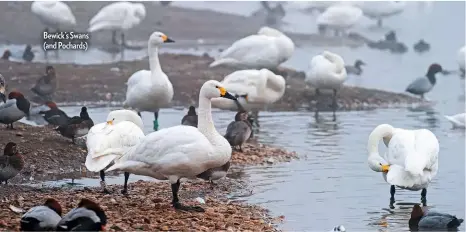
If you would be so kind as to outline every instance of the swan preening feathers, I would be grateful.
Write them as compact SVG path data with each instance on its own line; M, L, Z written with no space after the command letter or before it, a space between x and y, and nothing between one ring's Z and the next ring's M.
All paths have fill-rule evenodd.
M327 28L335 30L335 34L338 34L351 27L355 25L360 19L363 14L360 8L346 4L337 4L326 9L322 14L318 16L317 20L317 24L321 33L325 33Z
M31 5L31 10L47 28L51 28L56 30L63 29L69 29L67 30L73 29L76 25L76 20L70 8L67 4L60 1L34 1Z
M435 135L430 131L426 129L412 130L397 128L387 124L383 124L376 127L369 136L367 149L369 154L368 159L369 166L373 171L382 172L384 178L391 186L391 195L390 204L392 208L394 203L395 186L405 189L416 191L422 189L421 198L423 204L426 204L426 195L428 186L437 173L438 169L438 163L439 143ZM389 150L382 157L378 151L378 144L382 138Z

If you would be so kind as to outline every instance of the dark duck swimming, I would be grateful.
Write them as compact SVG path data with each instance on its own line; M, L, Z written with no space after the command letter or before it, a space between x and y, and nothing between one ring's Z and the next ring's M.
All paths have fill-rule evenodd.
M33 92L40 97L45 100L51 100L52 95L53 95L56 90L58 85L55 69L51 66L47 66L45 75L38 79L35 85L31 89L32 93Z
M75 138L81 137L87 135L87 134L92 126L94 125L93 120L89 117L86 106L81 108L80 116L75 116L69 119L66 123L66 124L60 126L55 129L56 130L62 135L67 138L71 138L73 143L75 142Z
M455 230L463 223L464 219L459 219L455 216L448 214L436 212L424 212L420 205L416 204L413 208L411 213L411 217L409 221L409 227L411 231L417 231L421 230L422 231Z
M64 216L60 221L57 226L56 231L104 231L107 223L107 217L103 209L96 203L90 200L86 199L82 199L79 203L77 208L73 209Z
M413 50L419 53L421 53L426 52L430 50L430 44L427 43L422 39L417 42L417 43L413 45Z
M36 206L30 209L21 217L20 224L20 231L51 231L55 230L57 226L61 219L62 212L62 208L60 204L53 198L47 199L43 205Z
M4 103L0 105L0 123L7 124L7 129L13 129L13 123L21 119L26 116L29 116L30 110L30 102L26 99L22 93L15 91L11 91L8 96L8 100Z
M5 146L4 151L4 155L0 157L0 184L5 181L5 184L8 184L8 180L16 176L24 167L24 161L22 155L17 151L17 147L16 143L10 142Z

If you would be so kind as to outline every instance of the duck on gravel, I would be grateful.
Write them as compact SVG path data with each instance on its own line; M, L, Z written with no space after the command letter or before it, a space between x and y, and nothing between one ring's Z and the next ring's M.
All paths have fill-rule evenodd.
M88 153L86 159L85 166L89 171L100 172L101 182L100 183L104 193L108 194L109 192L106 187L104 169L120 156L113 155L108 153L113 149L113 150L128 149L133 146L138 144L145 136L143 132L144 127L142 119L134 111L122 109L124 110L116 110L112 111L108 114L106 122L97 124L91 128L87 135L86 144ZM124 174L124 186L122 192L123 194L127 194L127 183L130 174L126 171ZM103 152L107 152L109 155L102 155Z
M61 219L62 212L62 208L60 204L53 198L48 198L43 205L36 206L30 209L21 217L20 224L20 231L54 231Z
M242 148L241 146L250 138L252 131L252 127L248 120L248 115L246 111L239 111L235 116L235 120L229 124L227 128L226 133L224 136L227 141L229 142L232 147L239 147L238 151L242 152Z
M6 103L6 94L5 96L6 90L6 81L3 75L0 74L0 99L4 102L2 103Z
M16 143L10 142L5 146L4 151L4 155L0 157L0 184L5 181L5 184L8 184L8 180L16 176L23 169L25 164L23 158L23 156L18 152Z
M356 60L353 66L349 65L345 65L345 67L347 74L349 74L358 75L358 76L362 74L363 70L362 70L361 66L366 65L364 62L358 59L359 60Z
M1 59L5 60L9 60L9 59L12 55L12 54L9 50L5 50L1 58Z
M434 76L438 73L447 74L447 73L448 72L443 70L441 65L434 63L429 66L427 74L423 77L419 77L409 84L405 91L412 94L421 96L421 99L425 99L424 95L432 90L436 83L436 76Z
M57 226L56 231L105 231L105 227L107 223L107 217L103 209L96 203L90 200L86 199L81 199L77 207L73 209L65 215L63 217L60 221Z
M34 54L32 51L32 49L31 45L26 45L25 49L22 56L23 60L28 61L26 62L31 62L34 58L35 55Z
M420 205L414 205L411 213L411 217L409 221L409 227L411 231L434 231L443 230L456 231L458 227L462 224L464 220L460 219L453 215L431 211L424 212Z
M136 72L128 79L127 84L126 100L123 104L125 108L130 107L136 110L140 116L140 111L145 111L154 112L154 116L153 127L154 131L157 131L159 126L158 120L158 116L160 108L168 106L172 100L174 93L172 84L165 73L163 71L160 65L158 54L158 46L165 43L170 43L175 42L163 33L159 32L153 32L148 41L149 60L150 70L140 70Z
M44 104L50 108L50 109L46 111L40 111L39 114L43 115L44 120L46 120L49 124L59 126L64 125L69 121L70 117L63 111L58 108L55 102L49 101L48 101Z
M230 94L220 82L213 80L209 80L202 85L199 96L199 104L198 127L180 125L167 128L149 134L137 145L128 150L120 152L123 156L111 167L106 171L117 170L121 170L140 175L149 176L161 180L169 180L172 190L172 204L174 208L178 210L204 212L203 208L196 206L188 206L181 204L178 197L178 193L181 184L180 182L181 178L192 178L210 169L220 167L226 164L231 158L232 150L227 140L218 133L213 122L211 110L211 99L219 97L236 100L234 96ZM114 154L114 150L109 153Z
M54 130L58 131L62 136L69 138L71 138L73 143L75 143L75 138L81 137L87 135L91 127L94 126L93 120L89 117L87 110L87 107L82 107L81 109L80 116L75 116L71 118L63 125L61 125Z
M31 106L29 100L26 99L23 94L17 91L11 91L8 96L8 100L4 104L0 104L0 123L7 124L7 129L13 129L13 123L21 119L26 116L29 116L30 108Z
M38 79L35 85L31 89L31 91L38 95L40 97L47 100L51 100L51 96L56 90L58 85L55 70L52 66L47 66L45 75Z
M197 127L198 123L198 117L194 106L190 106L188 111L186 115L182 118L181 123L182 125L186 125L190 126Z

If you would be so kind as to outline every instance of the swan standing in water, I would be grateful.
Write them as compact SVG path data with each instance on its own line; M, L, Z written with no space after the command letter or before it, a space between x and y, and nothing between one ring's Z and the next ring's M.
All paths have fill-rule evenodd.
M256 125L258 126L258 111L263 109L266 105L271 104L281 99L285 92L286 86L286 81L281 75L277 75L266 69L259 70L244 70L236 71L226 76L222 82L223 85L232 93L238 96L248 96L237 99L246 111L252 111L254 116ZM238 105L233 101L221 98L214 98L212 101L212 106L216 108L238 111Z
M293 41L283 33L275 29L268 27L262 27L257 34L248 36L233 43L230 47L223 51L209 67L214 67L222 65L238 68L247 68L258 69L265 68L276 71L276 68L291 57L295 48Z
M365 1L363 2L357 2L351 3L358 7L362 10L363 14L369 18L377 20L378 27L382 27L383 23L382 20L389 17L400 14L404 11L407 2L401 1L383 1L373 2Z
M446 119L452 123L453 128L465 128L466 120L466 113L462 113L451 116L444 116Z
M426 129L412 130L407 130L399 128L395 128L387 124L381 124L374 129L369 136L367 149L369 154L368 159L369 166L373 171L382 172L385 181L391 185L390 194L391 192L390 205L392 209L395 201L395 186L404 189L415 191L422 190L421 195L421 200L424 206L426 202L427 187L436 175L438 170L438 163L439 143L435 135L430 131ZM387 153L382 157L378 151L378 144L382 138L388 149Z
M142 20L146 17L146 11L145 7L142 3L120 2L116 2L105 6L90 20L89 25L88 31L93 32L101 30L108 30L112 31L112 43L117 45L116 35L117 31L121 31L121 43L123 46L127 46L125 42L124 32L140 24Z
M114 149L127 149L139 143L145 136L143 132L144 126L141 118L134 111L122 109L124 110L116 110L112 111L108 114L106 122L95 125L91 128L87 135L86 142L88 153L86 159L85 166L89 171L100 172L101 184L104 193L110 193L106 188L104 169L110 165L114 160L120 157L117 155L101 155L104 151L108 154L109 150ZM129 172L124 172L124 187L122 191L123 194L127 194L127 184L129 177Z
M160 65L158 54L158 46L161 44L175 42L160 32L154 32L150 37L148 43L149 58L150 70L140 70L134 73L128 80L127 85L126 100L123 104L125 108L129 106L130 107L137 110L138 114L142 111L154 112L153 130L158 130L158 114L160 108L168 106L172 100L174 94L173 87L167 76L163 71Z
M350 28L356 24L360 19L363 14L361 10L354 6L343 4L340 4L329 7L323 13L319 15L316 22L317 22L319 33L324 34L329 29L333 29L336 36L341 35L346 29Z
M466 53L465 55L466 47L466 46L464 46L458 50L457 59L457 61L459 66L460 72L461 77L465 78L465 59Z
M306 72L306 77L305 82L316 88L315 93L316 98L319 103L320 89L333 89L332 107L334 114L338 106L337 103L337 92L342 85L347 79L347 74L344 61L342 57L334 53L325 51L321 54L317 55L313 57L310 63L308 72Z
M198 127L179 125L148 134L140 143L129 150L120 152L123 156L112 166L106 171L117 170L123 170L135 174L149 176L161 180L169 180L172 189L173 197L172 203L175 209L181 210L205 212L201 207L185 206L180 203L178 196L181 178L192 178L210 169L217 168L224 165L230 161L232 150L227 140L217 132L213 123L210 100L217 97L221 97L233 100L237 99L226 91L225 87L219 81L211 80L204 83L200 90L199 98L198 119Z

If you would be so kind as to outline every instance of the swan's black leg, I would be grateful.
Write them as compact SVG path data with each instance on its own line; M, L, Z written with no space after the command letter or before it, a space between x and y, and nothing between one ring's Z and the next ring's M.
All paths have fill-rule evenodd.
M141 112L137 112L138 116L140 116L142 119Z
M101 182L100 184L103 190L103 193L107 194L111 193L106 189L105 174L104 170L101 170L100 173Z
M333 94L332 103L332 107L334 112L336 111L338 106L337 105L337 90L335 89L333 89Z
M318 113L320 105L320 91L317 87L315 91L316 106L315 113L315 117L318 117Z
M122 191L121 192L122 194L127 195L127 185L130 174L129 172L124 172L124 187Z
M116 30L112 31L112 42L115 46L116 45L118 44L116 38L116 31L114 31Z
M158 121L158 114L159 110L157 110L154 112L154 116L153 127L154 131L157 131L159 126Z
M392 209L396 208L394 206L395 200L394 196L396 191L395 188L395 186L393 185L391 185L390 192L391 195L390 200L390 208Z
M187 211L205 212L206 211L202 208L197 206L187 206L183 205L179 202L178 193L180 185L180 180L178 179L177 183L171 184L173 199L172 203L174 208L178 210Z
M427 200L426 199L427 189L423 188L425 189L422 189L421 194L421 201L423 205L423 206L427 206L426 205Z

